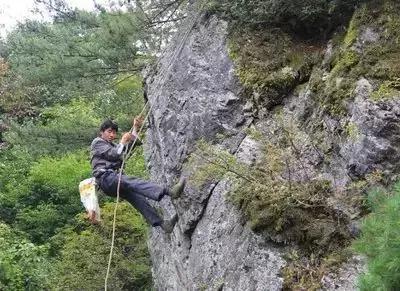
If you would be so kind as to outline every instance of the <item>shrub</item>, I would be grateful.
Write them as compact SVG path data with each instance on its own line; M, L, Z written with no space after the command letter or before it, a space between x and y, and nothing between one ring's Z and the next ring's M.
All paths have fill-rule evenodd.
M90 176L90 169L87 152L82 151L59 158L53 158L47 157L41 159L32 166L27 177L22 177L17 184L8 184L4 196L8 197L6 202L8 207L14 212L4 212L5 218L12 223L18 228L27 232L28 236L35 242L44 242L57 231L57 229L65 224L77 214L83 210L80 201L78 186L80 181Z
M35 157L46 155L58 155L73 151L87 147L95 136L101 119L96 116L94 108L94 104L80 100L75 100L64 106L58 105L42 110L39 118L32 120L21 125L13 122L10 125L10 129L5 135L6 142L14 146L18 146L29 152L29 154ZM35 146L32 146L33 142Z
M310 34L315 32L320 33L338 24L342 24L344 19L350 15L356 5L366 1L360 0L330 1L322 0L308 0L304 1L300 0L230 0L216 1L212 0L207 4L210 11L221 13L236 23L240 24L257 25L261 24L287 27L293 30L303 32Z
M51 242L59 254L59 258L55 265L51 280L52 287L57 290L99 290L103 288L111 242L112 220L115 203L106 203L102 209L103 226L88 226L81 215L77 217L77 222L75 226L66 228L63 232L54 237ZM151 265L146 243L147 231L147 226L140 214L127 203L121 203L117 210L116 239L108 287L113 290L151 290Z
M364 219L362 226L362 236L353 244L356 250L367 257L368 265L367 272L359 277L359 286L360 290L400 290L400 229L399 225L400 217L400 183L397 183L392 194L385 191L375 191L370 193L368 198L369 204L373 212Z
M13 231L6 224L0 223L0 290L47 290L46 277L48 274L50 264L47 258L47 250L46 246L36 246L25 239Z
M292 152L281 149L267 142L263 144L264 154L254 166L249 166L237 161L234 157L224 150L203 142L199 142L197 150L193 153L189 163L191 168L195 169L193 180L198 187L210 182L222 179L228 173L233 182L233 186L227 197L242 211L245 217L249 222L252 229L277 242L282 243L297 242L306 252L320 255L344 245L349 241L350 235L347 226L349 217L335 210L334 206L329 204L328 198L334 196L329 181L306 179L302 181L296 180L284 174L292 171L296 160L302 160Z

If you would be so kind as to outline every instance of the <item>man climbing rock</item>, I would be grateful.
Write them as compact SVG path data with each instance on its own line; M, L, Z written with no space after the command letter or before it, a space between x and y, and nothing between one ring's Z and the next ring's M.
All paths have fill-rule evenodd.
M116 197L119 177L119 170L122 164L124 155L125 148L131 146L136 139L135 145L141 145L140 141L137 137L137 133L143 121L139 118L135 118L132 133L124 133L118 145L113 143L118 131L118 125L111 120L105 120L100 127L100 136L94 139L91 145L91 162L93 175L96 179L96 183L106 195ZM170 189L162 187L152 182L130 177L123 174L121 179L120 188L120 197L127 200L130 203L144 216L148 223L154 227L159 226L167 233L171 233L178 219L177 213L169 220L162 220L153 207L147 202L146 197L159 202L163 197L167 195L174 199L180 197L185 186L185 179L182 178L174 187Z

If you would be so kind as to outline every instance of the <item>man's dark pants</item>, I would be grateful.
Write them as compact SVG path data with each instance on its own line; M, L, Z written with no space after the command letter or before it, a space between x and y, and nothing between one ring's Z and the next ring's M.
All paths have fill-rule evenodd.
M159 202L167 192L166 188L161 187L156 184L149 181L146 181L124 175L122 175L120 187L120 197L126 200L138 210L152 226L158 226L161 224L162 220L153 207L148 202L145 197ZM110 171L105 173L98 179L98 183L102 191L109 196L116 197L119 175L118 173Z

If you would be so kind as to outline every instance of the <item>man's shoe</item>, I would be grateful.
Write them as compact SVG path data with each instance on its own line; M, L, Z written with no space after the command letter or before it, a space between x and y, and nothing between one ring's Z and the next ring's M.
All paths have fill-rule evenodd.
M161 223L161 227L165 233L172 233L174 227L178 220L178 215L176 214L169 220L165 220Z
M172 187L169 191L169 195L172 199L176 199L180 197L181 196L186 184L186 179L183 177L182 177L177 184Z

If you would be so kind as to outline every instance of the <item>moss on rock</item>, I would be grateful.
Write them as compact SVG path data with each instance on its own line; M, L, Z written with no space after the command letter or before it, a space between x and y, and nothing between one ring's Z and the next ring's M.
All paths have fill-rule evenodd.
M384 100L396 97L400 99L400 78L397 78L397 79L389 81L385 81L380 85L378 89L373 92L371 96L371 99L375 101Z
M231 34L229 42L229 53L236 66L236 73L240 81L244 86L249 96L253 96L257 106L269 108L281 103L284 97L294 89L298 84L303 83L309 79L313 65L319 60L320 54L320 48L304 41L296 40L293 37L279 29L268 29L262 30L246 29L242 29Z
M360 78L368 78L377 86L370 98L375 101L399 97L398 84L400 77L400 2L392 0L385 1L371 2L363 5L356 10L346 32L343 36L335 39L342 39L335 47L334 52L329 63L330 71L322 73L317 69L313 72L311 86L316 101L323 107L325 111L333 116L341 117L347 114L347 103L353 100L356 83Z
M230 177L235 182L231 191L227 194L228 199L241 210L253 230L276 242L284 244L296 243L307 253L314 253L318 255L334 250L348 242L351 237L347 228L349 218L336 210L328 202L334 193L330 182L325 180L317 180L307 179L303 181L296 180L286 175L294 170L294 160L302 159L295 153L297 146L291 149L283 148L279 145L275 145L261 137L259 142L264 154L258 160L254 166L249 166L238 161L229 153L215 146L202 142L198 144L197 150L190 159L190 167L196 169L192 176L192 180L196 182L197 187L201 188L214 179L220 180L224 177ZM285 143L292 144L297 142L292 140ZM291 135L285 139L294 139Z
M337 272L339 267L353 255L352 251L348 248L345 248L325 255L321 258L313 255L305 256L294 250L287 253L285 257L288 263L281 271L283 279L283 290L304 290L313 291L322 290L322 278L329 273Z

